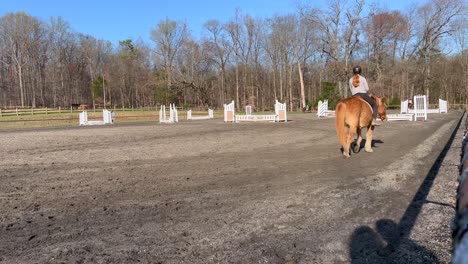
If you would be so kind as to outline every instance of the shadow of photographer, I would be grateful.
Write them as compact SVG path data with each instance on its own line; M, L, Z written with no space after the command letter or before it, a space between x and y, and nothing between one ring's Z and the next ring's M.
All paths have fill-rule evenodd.
M419 245L410 239L406 239L402 240L401 231L397 223L390 219L381 219L376 222L375 230L367 226L362 226L358 228L353 232L350 243L350 255L351 263L355 264L360 263L439 263L437 257L429 250Z
M352 264L363 263L440 263L434 253L410 239L411 232L415 224L424 204L429 203L434 203L443 206L449 206L453 208L452 205L427 200L428 195L435 180L439 172L441 166L453 142L462 120L461 117L458 123L445 146L433 164L403 215L398 223L390 219L379 219L375 225L375 230L367 226L361 226L352 232L349 248L350 259Z

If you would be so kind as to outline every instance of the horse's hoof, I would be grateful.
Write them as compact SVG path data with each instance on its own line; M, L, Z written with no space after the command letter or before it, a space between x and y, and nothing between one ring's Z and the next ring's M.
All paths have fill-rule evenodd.
M371 153L374 151L371 149L365 149L366 152Z
M342 152L343 156L343 158L350 158L350 155L344 152Z
M356 144L353 149L354 154L355 153L358 153L360 150L360 146Z

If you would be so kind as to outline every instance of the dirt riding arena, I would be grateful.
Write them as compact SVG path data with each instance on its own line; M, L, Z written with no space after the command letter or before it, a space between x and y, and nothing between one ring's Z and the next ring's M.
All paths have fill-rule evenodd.
M12 131L1 132L0 161L0 263L449 263L451 254L450 222L453 216L460 154L461 134L457 128L464 112L454 110L446 114L431 114L426 122L389 122L377 128L374 134L374 153L359 152L348 159L342 159L332 117L319 119L314 114L291 114L287 123L256 123L226 124L220 119L163 124L153 123Z

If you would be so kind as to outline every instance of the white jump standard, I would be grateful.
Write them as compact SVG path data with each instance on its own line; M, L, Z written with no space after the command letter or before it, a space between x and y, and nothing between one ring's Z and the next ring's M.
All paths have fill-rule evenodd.
M252 106L248 105L246 107L246 115L252 115Z
M414 109L413 111L415 115L414 117L414 121L417 121L418 118L424 118L424 121L426 121L428 116L428 106L427 99L426 95L418 95L414 96ZM410 108L408 112L410 113L412 112Z
M80 126L91 125L96 125L113 124L113 114L112 112L105 109L103 111L103 120L94 120L92 121L88 120L88 116L87 111L84 111L79 114L79 124Z
M446 100L439 99L439 113L448 113L448 105Z
M318 102L318 106L317 115L319 117L335 117L335 111L331 110L328 110L328 101L326 98L323 102L321 101Z
M275 102L275 113L277 117L276 122L282 122L280 121L287 122L287 116L286 103L280 103L277 99Z
M229 104L224 104L224 122L235 122L235 105L234 100Z
M175 106L175 104L170 104L169 117L166 116L165 105L161 105L161 108L159 114L159 122L162 123L174 123L178 122L178 112Z
M202 120L213 119L214 117L214 113L212 109L208 109L208 115L206 116L193 116L192 114L192 110L188 110L187 113L187 120Z
M408 109L409 111L408 106L408 100L404 100L406 101L401 101L400 108L400 113L403 114L409 114Z

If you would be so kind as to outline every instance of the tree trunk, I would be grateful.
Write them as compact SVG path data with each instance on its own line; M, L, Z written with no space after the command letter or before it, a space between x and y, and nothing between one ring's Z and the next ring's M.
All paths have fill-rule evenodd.
M298 69L300 81L301 91L301 110L304 111L305 111L306 106L305 97L305 90L303 76L300 62L298 60L297 65L298 63Z
M293 95L292 78L293 64L291 63L289 67L289 91L290 111L293 111L293 99L294 101Z
M280 66L279 75L280 96L280 100L283 101L283 83L282 72L283 68L281 64Z
M22 66L18 65L18 76L19 80L20 94L21 107L24 107L24 90L22 78Z
M239 96L239 76L238 63L236 58L236 67L235 71L236 83L236 104L239 110L240 105Z

